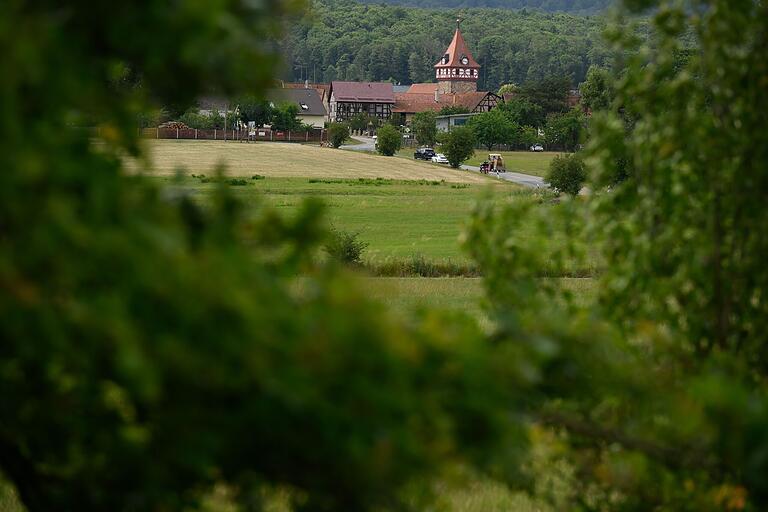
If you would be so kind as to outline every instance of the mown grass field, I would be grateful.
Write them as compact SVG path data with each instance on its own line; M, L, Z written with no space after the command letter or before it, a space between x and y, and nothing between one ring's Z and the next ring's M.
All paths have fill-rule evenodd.
M172 175L182 168L188 174L211 174L214 167L224 165L228 176L249 176L259 174L270 177L375 178L406 180L442 180L453 183L489 183L491 179L478 174L425 163L350 151L339 150L309 145L265 142L249 143L214 141L174 140L146 140L150 160L146 166L138 162L129 162L130 169L156 175Z

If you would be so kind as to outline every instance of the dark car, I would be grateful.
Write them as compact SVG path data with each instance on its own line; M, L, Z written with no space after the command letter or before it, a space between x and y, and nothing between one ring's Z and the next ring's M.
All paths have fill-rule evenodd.
M436 155L435 151L431 148L418 148L414 154L414 159L418 159L430 161Z

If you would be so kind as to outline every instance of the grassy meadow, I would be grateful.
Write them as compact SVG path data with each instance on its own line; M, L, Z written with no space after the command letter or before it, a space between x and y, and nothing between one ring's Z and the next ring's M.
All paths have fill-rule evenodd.
M363 278L363 285L370 291L372 296L387 305L392 309L399 312L407 311L422 307L431 307L464 312L476 316L481 315L484 299L482 278L462 278ZM574 304L585 305L594 299L595 289L595 279L576 279L564 278L558 280L561 287L572 294Z
M465 163L468 165L479 166L483 161L487 160L489 153L497 153L501 154L504 160L507 170L541 177L545 177L548 173L550 161L560 153L552 152L509 151L499 151L495 150L489 151L483 149L475 151L474 155Z
M306 197L320 197L327 206L328 221L335 229L358 233L359 239L368 244L363 254L363 262L374 267L418 258L428 262L451 262L460 265L472 265L459 243L459 235L476 201L514 201L533 192L510 183L429 163L300 145L273 143L246 144L203 141L150 141L151 169L144 172L162 182L163 186L183 189L204 205L218 185L215 176L216 162L227 165L225 182L231 183L229 189L254 216L264 206L273 207L291 216ZM482 280L478 278L364 277L363 282L370 295L398 313L425 306L465 312L480 319L483 300ZM513 153L525 168L520 170L533 174L547 165L553 154L531 153ZM589 301L592 296L592 281L588 279L562 279L563 286L573 292L577 302ZM287 171L278 165L280 161L292 162Z
M391 258L402 259L418 255L431 260L465 261L466 257L459 247L458 239L462 225L477 200L504 200L522 192L520 188L506 182L490 181L469 184L438 181L404 181L381 179L370 180L326 178L267 178L255 180L245 177L245 185L229 187L233 193L254 211L263 205L269 205L289 214L295 210L304 198L311 196L323 199L328 208L329 222L337 229L359 233L359 238L369 244L364 256L367 261L381 262ZM206 179L189 177L177 181L173 178L162 178L169 184L174 183L187 189L204 202L217 185Z

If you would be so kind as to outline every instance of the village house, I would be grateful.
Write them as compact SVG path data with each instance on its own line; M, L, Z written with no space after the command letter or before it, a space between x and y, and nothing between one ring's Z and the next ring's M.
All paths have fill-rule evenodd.
M309 125L315 128L323 128L327 118L327 112L320 93L316 88L308 87L306 88L293 88L271 89L267 95L271 102L276 103L289 103L294 104L299 108L296 116L299 121L306 125Z
M387 121L391 116L395 100L393 85L388 82L363 82L333 81L330 86L329 107L329 116L331 121L341 122L349 119L358 114L361 114Z

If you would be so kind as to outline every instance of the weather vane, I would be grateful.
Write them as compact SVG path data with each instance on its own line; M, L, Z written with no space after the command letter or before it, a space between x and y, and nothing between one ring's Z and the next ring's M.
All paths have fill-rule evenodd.
M457 29L461 28L460 27L460 24L462 20L461 19L459 16L456 20L457 25Z

